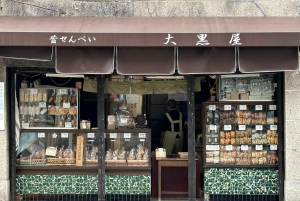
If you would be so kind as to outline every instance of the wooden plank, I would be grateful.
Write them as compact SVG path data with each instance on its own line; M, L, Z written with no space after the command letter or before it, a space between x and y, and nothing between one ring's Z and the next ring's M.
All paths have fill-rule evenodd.
M76 149L76 166L82 166L83 164L83 158L84 142L84 136L77 136Z

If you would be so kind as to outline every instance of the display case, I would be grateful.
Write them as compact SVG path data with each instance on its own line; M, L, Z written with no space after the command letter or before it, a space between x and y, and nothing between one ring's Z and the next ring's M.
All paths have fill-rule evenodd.
M224 103L220 102L212 103L206 102L208 103L203 103L203 125L205 125L203 132L205 135L203 143L204 151L204 162L205 166L231 166L235 165L252 166L276 166L278 162L278 130L278 122L276 106L275 102L232 102Z
M220 78L218 92L218 97L220 101L246 100L267 101L271 101L275 99L274 97L277 85L276 80L274 74L268 73L270 74L254 74L232 75L221 75Z
M31 128L29 129L54 128L62 128L71 129L69 128L78 129L78 90L74 88L20 88L19 91L19 104L20 124L23 129Z

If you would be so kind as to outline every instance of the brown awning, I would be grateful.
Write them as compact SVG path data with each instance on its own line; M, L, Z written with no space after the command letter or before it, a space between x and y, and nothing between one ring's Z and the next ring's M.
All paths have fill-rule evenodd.
M52 60L53 52L53 48L51 47L30 47L18 46L20 47L12 46L0 46L0 57L18 59L33 60L48 61Z
M298 47L239 47L239 68L240 72L246 73L257 72L270 72L281 71L298 70L299 66Z
M198 47L200 48L194 47L178 47L178 74L216 74L235 73L236 69L235 51L236 51L234 47Z
M175 73L175 48L169 47L164 48L160 47L117 47L116 60L116 65L117 73L123 75L171 75Z
M114 47L57 47L56 64L56 72L59 73L70 73L70 74L74 73L78 74L82 73L87 74L109 74L113 73L114 67Z
M289 17L247 18L243 17L239 18L113 18L79 17L0 17L0 46L132 46L140 47L149 46L154 47L163 46L185 46L196 47L199 41L199 37L208 41L208 46L218 46L223 47L236 45L241 46L300 46L300 17ZM198 36L198 34L208 34L204 37ZM239 40L230 40L237 36ZM240 35L231 35L236 33Z

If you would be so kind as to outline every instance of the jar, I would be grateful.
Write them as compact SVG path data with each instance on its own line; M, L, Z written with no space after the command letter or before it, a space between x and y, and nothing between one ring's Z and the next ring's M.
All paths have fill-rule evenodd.
M24 92L25 96L24 94L24 102L29 102L29 98L30 90L29 89L25 89Z
M59 122L59 127L65 127L65 119L62 114L60 121Z
M21 103L25 101L25 90L24 89L20 89L20 101Z
M47 102L47 90L42 90L42 100L43 102Z
M39 89L38 92L38 96L37 100L38 102L42 102L43 100L43 90Z
M119 128L119 126L125 127L131 125L133 121L132 113L131 112L127 110L127 108L125 104L121 104L123 105L120 105L119 110L115 113L116 117L116 124Z

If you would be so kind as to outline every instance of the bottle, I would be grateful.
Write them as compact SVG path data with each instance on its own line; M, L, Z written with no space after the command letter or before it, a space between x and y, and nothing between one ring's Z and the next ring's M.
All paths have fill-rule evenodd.
M146 128L147 126L147 121L146 114L144 114L145 121L144 125L145 125Z

